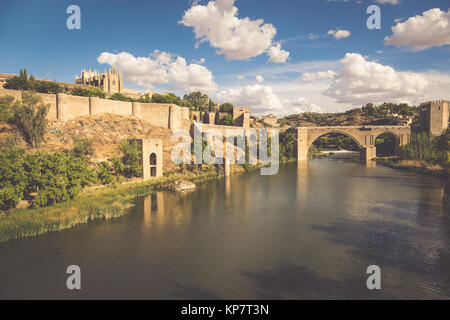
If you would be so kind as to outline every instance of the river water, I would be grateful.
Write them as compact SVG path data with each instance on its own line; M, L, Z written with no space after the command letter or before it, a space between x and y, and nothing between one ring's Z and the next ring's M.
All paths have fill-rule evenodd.
M97 221L64 231L7 243L0 245L0 298L52 298L75 299L81 298L190 299L409 299L450 299L450 210L443 200L444 192L443 181L434 178L379 166L368 167L355 160L336 157L312 160L305 164L289 164L281 166L277 176L261 176L258 171L201 184L196 192L181 195L163 191L139 199L127 215L111 221ZM66 267L77 264L81 269L81 291L71 291L66 289ZM378 265L381 269L381 290L367 290L368 265Z

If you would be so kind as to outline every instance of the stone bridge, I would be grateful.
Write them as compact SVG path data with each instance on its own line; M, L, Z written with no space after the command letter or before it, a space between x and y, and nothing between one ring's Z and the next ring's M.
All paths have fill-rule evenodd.
M308 151L314 141L324 135L331 133L339 133L349 137L356 142L360 150L361 160L369 160L376 157L376 151L375 142L378 136L385 133L389 133L395 137L398 146L405 145L410 141L411 133L411 126L330 126L328 127L301 127L297 128L297 156L298 160L307 160Z

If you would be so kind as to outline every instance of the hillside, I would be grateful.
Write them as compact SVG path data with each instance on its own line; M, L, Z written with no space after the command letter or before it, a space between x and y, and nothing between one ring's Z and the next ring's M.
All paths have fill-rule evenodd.
M133 117L108 114L102 114L94 116L83 116L70 121L50 121L48 124L48 130L40 147L43 150L53 153L57 151L68 151L72 149L74 138L87 138L92 139L95 150L93 161L102 161L118 155L118 146L121 140L130 138L161 139L163 143L163 167L165 172L175 170L176 166L172 162L170 152L172 146L176 145L177 142L170 141L171 133L169 129L153 127L146 121ZM18 135L16 127L4 123L0 127L0 138L10 136ZM26 144L22 141L18 141L21 146L26 147ZM29 149L30 153L36 150Z

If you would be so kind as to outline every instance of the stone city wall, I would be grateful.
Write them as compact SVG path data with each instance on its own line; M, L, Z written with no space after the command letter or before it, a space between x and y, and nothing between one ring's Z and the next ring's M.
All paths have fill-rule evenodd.
M116 114L126 116L133 116L145 120L154 126L173 129L178 128L189 128L189 109L171 104L143 103L133 102L128 102L90 97L83 97L64 94L63 93L53 94L36 93L45 103L50 105L50 109L48 115L48 120L58 120L67 121L82 116L96 115L104 113ZM22 91L16 90L0 89L0 96L4 95L8 95L12 96L18 100L22 100Z

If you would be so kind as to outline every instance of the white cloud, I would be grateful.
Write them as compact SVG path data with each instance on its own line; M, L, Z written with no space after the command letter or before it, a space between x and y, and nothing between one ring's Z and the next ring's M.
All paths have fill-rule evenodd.
M378 3L383 4L387 3L390 4L395 5L400 4L400 0L376 0Z
M311 102L306 97L298 97L298 94L293 98L280 99L271 86L256 84L244 87L232 88L218 92L217 98L221 103L228 102L238 106L250 106L252 114L258 115L267 114L273 114L279 117L302 112L322 112L322 108Z
M394 45L398 47L403 46L409 46L416 50L421 50L435 46L440 46L450 44L450 8L447 12L441 11L438 7L424 12L420 15L416 15L415 17L411 17L405 21L397 24L391 28L393 34L389 37L385 37L385 45Z
M257 83L261 83L264 82L264 77L260 75L257 75L255 78L255 79Z
M310 73L306 72L302 74L302 80L305 82L309 82L326 79L331 79L337 74L333 71L329 70L328 71L324 71L314 72Z
M220 91L217 96L217 99L223 103L225 102L229 102L235 105L242 106L247 106L251 107L252 113L259 114L269 112L278 114L283 111L283 104L276 94L274 94L272 88L269 86L257 84L242 87L229 89Z
M270 57L268 61L274 63L282 63L286 62L290 54L289 52L281 49L281 45L282 44L278 43L271 47L270 47L267 53L269 56Z
M330 88L324 93L342 103L350 103L354 105L360 105L368 102L381 103L386 101L399 102L409 102L416 101L419 97L423 96L429 83L427 79L419 73L409 72L399 72L388 66L366 60L362 55L354 53L347 53L341 61L341 69L332 80Z
M336 30L329 30L327 34L330 35L334 35L332 36L336 39L341 39L349 37L351 34L351 32L347 30L342 29L338 29Z
M214 0L205 5L200 5L196 3L185 12L182 19L179 23L189 27L193 27L195 36L198 40L197 45L203 42L209 42L211 46L219 50L215 51L219 54L224 54L227 60L241 60L251 58L266 53L270 56L269 62L280 63L285 62L290 53L281 49L281 45L273 42L277 30L272 24L264 23L263 19L251 20L247 17L242 19L238 17L238 8L234 5L235 0Z
M285 109L289 110L287 114L296 114L306 112L323 112L323 109L317 105L313 103L312 103L307 99L303 97L301 97L296 99L290 100L287 99L282 101L289 107Z
M101 53L97 60L100 64L108 64L120 70L125 80L147 89L152 89L156 85L169 84L172 90L194 91L199 90L209 93L217 91L217 84L213 81L213 76L210 70L203 66L195 63L188 64L184 58L179 56L173 56L172 54L156 50L147 57L136 57L129 53L123 52L116 54L105 52Z
M206 60L204 59L206 58L201 58L198 60L193 60L192 62L196 64L204 64Z

